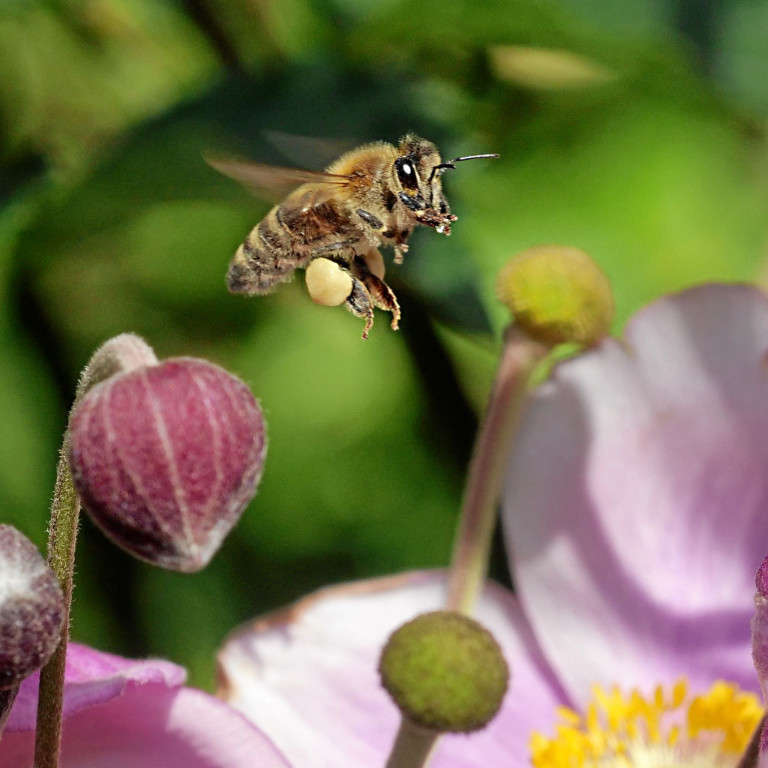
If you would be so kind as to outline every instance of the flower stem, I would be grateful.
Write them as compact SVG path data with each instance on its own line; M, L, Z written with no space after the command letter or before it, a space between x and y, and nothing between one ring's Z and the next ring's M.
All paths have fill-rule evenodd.
M68 428L64 435L60 451L49 525L47 560L59 580L64 596L63 627L60 641L51 658L41 671L37 714L34 767L39 768L59 768L66 658L69 638L69 623L72 598L75 551L81 504L74 487L69 461L70 437ZM121 371L158 362L152 350L141 338L132 334L121 334L99 347L81 374L70 416L90 388Z
M548 352L548 348L533 340L523 332L512 326L506 332L502 354L487 409L476 440L469 471L460 521L455 542L448 585L447 608L467 614L471 612L486 574L500 490L509 451L509 445L528 391L531 373ZM386 768L424 768L441 733L419 727L403 716Z
M69 435L67 431L64 437L60 452L49 526L48 553L48 562L60 582L64 595L64 619L61 639L52 657L41 671L38 704L34 768L58 768L59 760L66 655L69 636L69 618L72 596L75 547L79 519L80 503L73 485L69 464Z
M764 715L758 724L744 752L737 763L736 768L754 768L758 763L760 755L760 746L763 733L766 723L766 715Z
M531 373L549 350L513 326L506 331L504 346L489 403L475 445L467 482L459 526L455 542L448 587L447 608L470 614L486 574L500 491L512 436L527 395Z
M427 730L416 725L406 717L403 717L390 755L385 768L422 768L426 763L432 750L436 743L439 736L439 732Z

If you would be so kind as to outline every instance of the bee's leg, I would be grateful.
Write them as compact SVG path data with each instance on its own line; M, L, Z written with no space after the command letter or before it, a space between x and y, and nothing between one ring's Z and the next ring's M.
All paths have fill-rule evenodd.
M391 328L397 331L401 315L400 308L395 294L387 284L370 270L367 259L358 255L353 262L353 272L363 283L374 306L392 313Z
M313 254L315 256L326 253L330 254L344 250L357 243L359 239L357 236L346 240L330 243L313 249ZM331 255L329 258L333 258Z
M370 295L364 284L356 277L352 276L353 284L352 291L345 302L348 310L358 317L365 319L365 326L362 335L362 339L367 339L374 322L374 317L373 306Z
M385 274L385 265L383 257L379 249L372 246L366 253L359 254L359 258L363 260L369 272L383 281Z
M404 260L404 254L408 252L409 247L406 243L395 244L394 251L394 264L402 264Z
M391 229L386 226L378 217L363 209L358 209L357 214L371 229L373 233L381 239L389 240L394 238L395 256L394 260L397 265L403 263L403 254L408 251L408 246L404 241L410 233L409 231L402 232L397 234ZM384 275L383 262L379 254L379 259L382 264L380 272L371 266L371 271L382 280ZM371 249L371 251L378 251L378 249Z
M334 257L318 257L313 259L307 267L305 273L305 281L308 293L314 302L326 306L335 306L344 303L351 312L357 316L365 319L366 323L362 337L366 339L373 324L374 316L372 301L365 284L352 272L348 261L338 254Z
M357 213L363 221L367 224L374 230L379 233L385 231L385 226L381 220L373 214L363 209L358 209Z

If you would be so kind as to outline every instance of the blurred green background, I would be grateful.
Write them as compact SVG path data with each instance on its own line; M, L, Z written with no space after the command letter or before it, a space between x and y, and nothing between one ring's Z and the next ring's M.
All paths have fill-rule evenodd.
M636 308L660 293L708 279L760 280L768 245L766 125L768 114L767 0L578 0L176 0L4 0L0 12L0 480L3 521L12 522L43 547L57 451L79 370L100 343L123 330L141 333L161 356L204 356L244 378L264 404L271 443L262 486L243 519L206 571L192 576L166 573L121 554L85 519L80 540L73 635L78 640L123 654L167 656L190 667L193 682L211 687L214 650L234 625L328 583L447 563L471 443L493 372L504 314L493 299L494 275L507 258L527 246L556 241L588 249L613 280L618 308L617 329ZM314 306L299 279L268 298L229 296L223 280L229 258L268 207L204 165L203 152L227 153L287 164L269 140L270 130L349 142L396 139L410 129L435 141L444 155L498 151L503 159L463 164L443 181L458 221L449 240L429 231L415 233L405 264L387 273L404 309L401 330L394 334L380 312L368 343L360 340L362 323L342 309ZM504 579L504 561L499 553L494 573Z

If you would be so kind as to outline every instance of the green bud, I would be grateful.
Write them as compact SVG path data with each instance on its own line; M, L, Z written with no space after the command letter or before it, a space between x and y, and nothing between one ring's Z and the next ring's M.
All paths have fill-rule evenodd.
M420 615L394 632L384 648L379 666L379 671L383 685L405 716L418 726L440 732L471 732L482 728L490 722L499 710L508 685L509 671L501 650L491 633L474 620L460 613L445 611L438 611Z
M576 248L556 245L548 245L528 249L512 259L500 272L497 279L497 293L499 298L511 311L515 324L535 340L549 346L570 342L590 346L595 344L609 334L614 315L614 302L610 285L605 275L587 253Z

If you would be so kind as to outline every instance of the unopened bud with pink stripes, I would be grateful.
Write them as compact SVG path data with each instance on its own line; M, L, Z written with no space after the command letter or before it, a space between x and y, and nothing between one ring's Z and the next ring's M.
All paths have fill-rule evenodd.
M200 570L208 563L255 494L262 472L266 448L265 422L259 405L245 383L214 364L194 358L178 358L138 365L111 375L85 392L70 418L70 460L75 486L90 517L117 544L142 559L168 569L190 572Z

